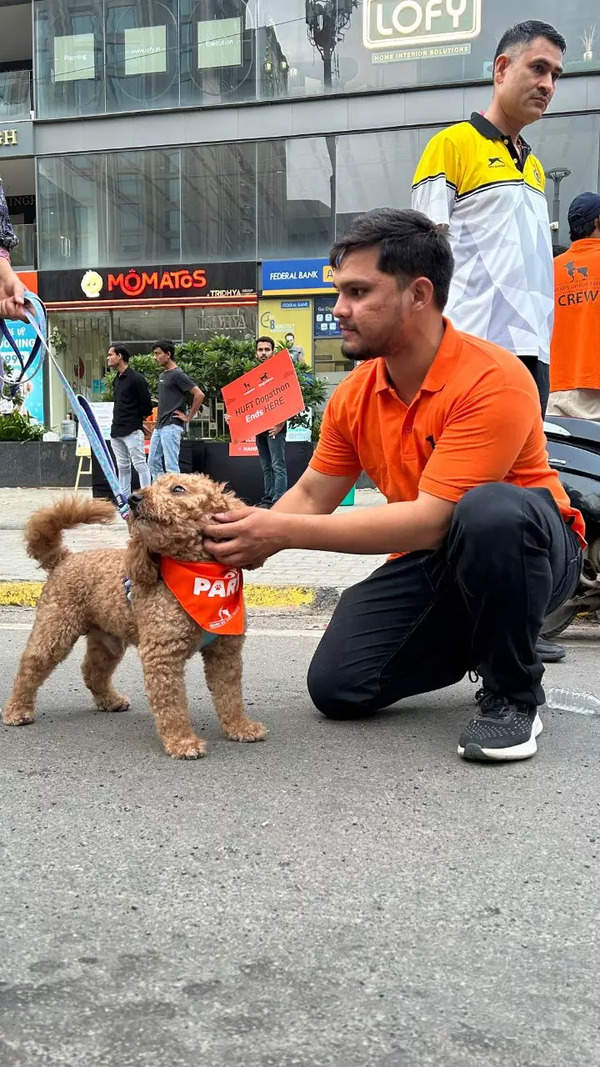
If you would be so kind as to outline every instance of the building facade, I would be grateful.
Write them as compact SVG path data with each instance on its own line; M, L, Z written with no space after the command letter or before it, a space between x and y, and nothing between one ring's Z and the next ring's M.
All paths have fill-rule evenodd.
M580 0L569 8L555 0L532 0L526 12L516 0L499 5L490 0L94 0L35 0L0 5L0 171L21 241L15 264L36 275L38 290L48 306L55 347L73 384L92 399L99 398L107 344L121 340L133 351L148 351L155 338L206 338L216 332L242 338L268 332L294 346L334 385L347 368L340 347L327 264L328 248L356 213L378 206L408 206L414 167L427 140L441 127L485 109L490 99L492 58L501 32L526 16L555 24L568 41L564 73L547 116L524 132L546 169L548 199L556 243L567 244L566 207L578 191L600 189L600 21L597 0ZM49 387L45 420L55 426L65 414L60 390Z

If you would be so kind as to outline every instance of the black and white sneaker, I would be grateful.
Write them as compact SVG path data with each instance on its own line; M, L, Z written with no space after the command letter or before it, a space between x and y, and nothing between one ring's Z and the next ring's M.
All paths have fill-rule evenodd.
M473 719L463 731L459 740L458 755L466 759L489 761L499 761L524 759L535 755L537 748L536 738L542 732L543 726L536 707L513 701L499 695L484 690L475 695L480 707L480 717Z

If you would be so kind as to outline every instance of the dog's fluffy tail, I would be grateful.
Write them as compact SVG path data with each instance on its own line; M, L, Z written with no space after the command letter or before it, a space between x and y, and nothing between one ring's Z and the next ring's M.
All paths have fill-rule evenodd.
M37 560L46 571L50 572L64 559L69 555L69 550L63 545L62 532L79 524L110 523L115 517L116 509L108 500L86 498L71 494L60 498L56 504L36 511L26 525L24 534L28 555Z

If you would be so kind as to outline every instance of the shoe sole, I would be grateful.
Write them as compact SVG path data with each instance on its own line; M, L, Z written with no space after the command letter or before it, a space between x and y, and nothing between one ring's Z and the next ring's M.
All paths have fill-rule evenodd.
M536 754L537 750L536 738L541 734L543 727L539 714L536 714L530 738L522 744L501 749L485 748L471 742L463 747L459 745L457 749L458 755L465 759L492 762L496 762L526 759Z
M566 656L566 651L561 653L555 653L541 654L540 659L545 663L552 663L561 662Z

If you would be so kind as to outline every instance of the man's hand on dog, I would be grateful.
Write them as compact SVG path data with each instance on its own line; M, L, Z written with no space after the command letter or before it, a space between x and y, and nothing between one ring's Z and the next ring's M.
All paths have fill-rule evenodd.
M216 514L213 521L203 528L204 546L218 561L228 565L253 569L262 565L267 558L288 546L284 532L286 516L263 509L244 506L229 512Z

